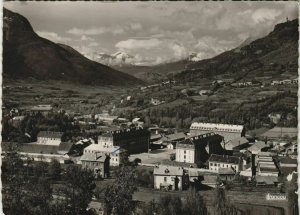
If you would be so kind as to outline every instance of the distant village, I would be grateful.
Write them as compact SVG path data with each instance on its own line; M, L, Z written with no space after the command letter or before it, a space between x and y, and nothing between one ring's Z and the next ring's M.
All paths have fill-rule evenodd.
M111 115L106 110L99 114L81 115L77 113L70 113L60 110L56 110L50 105L37 105L25 110L12 109L4 117L13 127L18 128L26 116L21 114L33 115L39 114L46 118L55 112L70 118L73 125L77 125L82 133L87 135L80 135L75 138L70 137L66 140L67 133L44 129L39 131L34 142L18 143L18 153L35 161L41 161L50 162L54 159L65 165L71 164L77 164L94 172L94 178L105 180L111 177L111 168L121 166L126 161L134 162L138 165L153 168L153 182L152 187L157 190L170 191L188 190L190 186L199 189L209 189L230 184L234 184L236 180L242 178L257 187L281 188L284 180L290 181L297 176L297 128L275 127L255 137L247 135L244 125L220 124L197 122L192 122L187 132L178 132L174 129L168 129L153 125L146 127L143 119L137 117L132 120ZM12 141L7 140L2 142L2 158ZM29 140L34 138L29 133L25 133ZM271 194L265 198L273 198Z

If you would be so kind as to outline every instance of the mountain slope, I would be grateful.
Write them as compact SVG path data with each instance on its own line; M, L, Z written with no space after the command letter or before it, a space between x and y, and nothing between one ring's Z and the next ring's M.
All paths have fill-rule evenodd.
M46 39L39 37L33 30L28 20L19 14L12 12L4 8L3 15L3 26L4 30L3 35L3 74L4 80L10 78L19 78L21 79L31 77L40 80L60 80L73 82L77 83L97 85L128 85L144 83L140 80L130 75L115 70L107 66L97 63L86 58L72 48L66 45L54 43Z
M212 78L221 75L224 77L234 78L235 80L244 79L252 79L261 76L271 76L274 78L281 78L283 74L287 76L297 76L298 64L298 40L299 36L298 29L298 20L294 20L276 25L273 31L265 37L254 41L247 45L223 53L213 58L191 63L187 65L187 69L183 71L175 76L178 80L193 81L197 81L197 79L206 78Z

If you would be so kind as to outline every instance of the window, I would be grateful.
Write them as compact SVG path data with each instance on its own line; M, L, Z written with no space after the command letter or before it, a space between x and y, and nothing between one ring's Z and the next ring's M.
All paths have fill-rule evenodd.
M174 181L175 179L175 177L171 177L171 181Z
M186 150L184 150L184 154L186 154Z
M216 162L215 164L214 162L214 166L217 166Z
M186 155L184 155L184 159L186 159Z
M167 177L164 177L164 182L167 182Z

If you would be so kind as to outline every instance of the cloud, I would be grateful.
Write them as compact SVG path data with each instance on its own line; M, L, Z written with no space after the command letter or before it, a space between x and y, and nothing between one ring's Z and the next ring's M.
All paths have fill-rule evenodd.
M145 49L147 50L152 49L159 46L162 42L162 41L155 38L151 38L153 39L140 40L134 39L130 39L118 42L115 46L116 47L120 49L130 49L128 50L135 49Z
M37 31L37 34L42 37L50 40L57 43L63 43L61 42L65 43L71 41L72 41L72 39L68 37L64 37L60 36L56 33L55 32L41 31Z
M262 22L271 21L275 20L276 17L280 15L281 15L282 12L276 9L264 8L260 8L256 10L252 13L252 18L255 24L261 23Z
M80 39L80 40L85 41L94 41L94 39L90 37L88 37L84 35L82 35Z
M88 46L91 47L96 47L100 45L100 44L96 42L91 42L93 43L89 43Z
M188 57L188 52L185 47L181 44L177 43L172 43L174 44L170 44L170 48L173 50L175 59L178 60L184 59L184 58Z
M139 23L131 23L130 26L132 30L141 30L142 29L142 25Z
M74 28L67 30L67 33L74 35L88 35L90 36L95 35L99 35L107 33L110 33L114 35L119 35L124 33L125 32L124 29L119 26L113 26L111 27L93 27L88 29Z

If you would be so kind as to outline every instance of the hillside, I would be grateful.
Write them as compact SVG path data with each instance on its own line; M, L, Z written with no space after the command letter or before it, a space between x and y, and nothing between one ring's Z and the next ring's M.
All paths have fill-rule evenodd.
M28 20L19 14L12 12L4 8L3 15L3 26L4 30L3 35L3 74L4 80L31 78L39 80L58 80L84 84L97 85L133 85L142 83L144 82L130 75L118 71L109 67L88 59L72 48L66 45L54 43L46 39L39 37L34 31Z
M294 20L276 25L273 31L264 38L258 39L245 46L225 52L213 58L204 60L197 62L188 64L187 69L174 76L179 80L188 81L196 81L203 78L208 78L215 79L220 77L227 78L234 78L235 81L242 79L246 79L251 80L257 77L271 77L274 79L284 79L284 77L297 77L298 59L298 40L299 36L298 29L298 20Z

